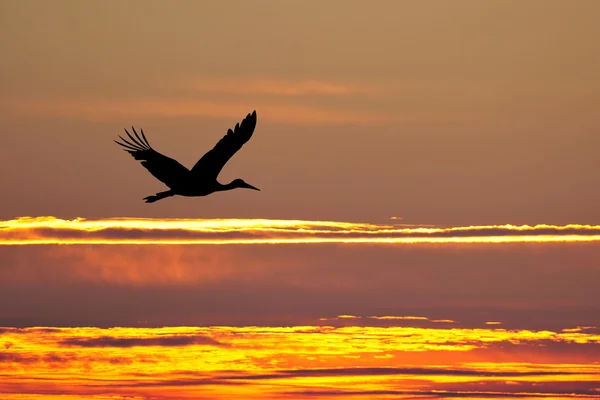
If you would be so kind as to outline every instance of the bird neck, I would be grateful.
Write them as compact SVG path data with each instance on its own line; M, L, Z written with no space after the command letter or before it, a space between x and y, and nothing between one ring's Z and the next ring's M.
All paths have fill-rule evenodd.
M234 183L236 181L233 181L227 184L221 184L219 185L217 190L220 191L225 191L234 189L239 187L238 185Z

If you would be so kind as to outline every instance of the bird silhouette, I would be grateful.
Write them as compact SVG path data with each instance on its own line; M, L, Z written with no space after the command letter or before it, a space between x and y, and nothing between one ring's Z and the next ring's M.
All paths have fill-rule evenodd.
M237 178L228 184L222 184L217 181L217 177L224 166L233 155L252 137L257 121L256 111L246 116L242 122L237 124L233 130L228 129L227 134L189 170L177 161L154 150L141 129L141 137L132 126L134 136L124 129L131 142L118 135L123 142L114 141L121 146L137 160L155 177L166 185L170 189L144 198L146 203L152 203L167 197L178 195L190 197L205 196L215 192L243 188L261 190Z

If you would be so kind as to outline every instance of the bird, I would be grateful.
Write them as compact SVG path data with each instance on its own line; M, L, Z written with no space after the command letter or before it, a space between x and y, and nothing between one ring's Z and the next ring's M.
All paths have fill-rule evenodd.
M242 188L260 191L261 190L240 179L235 179L227 184L222 184L216 179L224 166L235 153L240 150L245 143L249 141L253 134L256 126L257 120L256 109L245 117L241 123L237 123L234 129L228 129L227 133L220 139L216 145L197 161L191 170L185 167L177 161L162 154L153 149L141 128L141 137L132 125L133 136L125 129L129 141L118 135L122 142L115 140L113 141L120 145L155 177L167 186L169 190L161 192L148 196L143 199L146 203L152 203L171 196L182 196L191 197L206 196L216 192Z

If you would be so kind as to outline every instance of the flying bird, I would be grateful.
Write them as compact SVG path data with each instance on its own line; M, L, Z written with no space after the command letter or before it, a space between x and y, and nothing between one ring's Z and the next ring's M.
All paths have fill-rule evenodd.
M205 196L215 192L243 188L261 190L237 178L228 184L222 184L217 181L217 177L224 166L229 160L252 136L255 129L257 120L256 111L246 116L242 122L237 124L233 130L228 129L227 134L189 170L177 161L154 150L141 129L141 137L132 126L133 136L125 129L130 142L119 135L122 142L114 140L137 160L156 178L165 184L170 189L144 198L146 203L152 203L167 197L178 195L190 197Z

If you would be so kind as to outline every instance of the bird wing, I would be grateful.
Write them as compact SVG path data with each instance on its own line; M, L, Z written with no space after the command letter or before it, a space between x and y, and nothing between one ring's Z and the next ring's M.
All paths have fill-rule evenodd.
M216 179L223 167L234 154L251 138L255 128L257 120L256 111L251 114L248 114L244 120L240 123L236 124L234 130L229 129L226 135L216 144L214 148L207 152L194 166L190 171L196 178L200 178L208 180Z
M135 138L125 129L127 135L131 141L125 139L119 135L122 142L114 141L121 146L137 160L140 160L142 165L156 178L172 189L180 185L188 179L190 171L177 161L158 152L153 149L141 129L141 138L133 127L132 127Z

